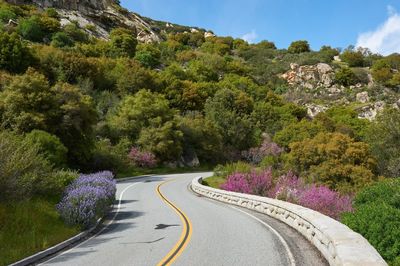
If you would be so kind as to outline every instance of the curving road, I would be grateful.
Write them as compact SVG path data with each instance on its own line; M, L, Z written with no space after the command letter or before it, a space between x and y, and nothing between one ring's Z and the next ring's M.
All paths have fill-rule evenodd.
M146 177L117 184L117 203L106 224L97 234L76 246L45 261L41 265L69 265L73 266L104 265L175 265L317 265L327 265L326 261L319 254L303 237L287 226L269 217L246 210L239 209L198 196L187 188L194 177L201 175L205 177L212 173L172 175Z

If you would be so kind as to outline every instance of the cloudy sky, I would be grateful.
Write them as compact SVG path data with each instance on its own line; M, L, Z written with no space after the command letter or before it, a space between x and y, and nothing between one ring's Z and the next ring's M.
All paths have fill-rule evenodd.
M376 52L387 54L400 51L400 0L259 0L126 0L121 0L122 5L131 10L154 19L173 22L184 25L196 26L212 30L218 35L225 36L241 37L251 42L257 42L261 40L273 40L279 48L285 48L294 40L305 39L309 41L313 49L317 49L326 44L336 47L344 48L350 45L367 47Z

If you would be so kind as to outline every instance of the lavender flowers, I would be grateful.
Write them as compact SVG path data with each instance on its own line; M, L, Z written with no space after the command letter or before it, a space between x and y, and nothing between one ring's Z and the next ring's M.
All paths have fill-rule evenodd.
M68 225L75 226L80 226L83 230L93 225L99 217L103 216L107 213L109 206L115 201L116 185L113 174L110 172L106 171L88 175L82 175L69 186L67 188L61 201L57 206L57 209L63 219Z

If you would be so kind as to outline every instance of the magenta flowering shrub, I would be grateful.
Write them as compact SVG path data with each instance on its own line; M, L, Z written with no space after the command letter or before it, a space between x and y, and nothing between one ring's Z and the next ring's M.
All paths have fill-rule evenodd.
M144 168L152 168L156 166L157 164L156 156L152 153L150 152L142 151L136 147L133 147L130 152L128 156L132 163L136 166Z
M116 182L111 172L106 171L88 175L82 175L69 186L68 186L60 203L56 207L61 217L68 225L75 226L79 226L84 229L88 228L95 223L97 218L104 216L115 199L116 187Z
M294 172L288 172L287 174L280 177L277 181L275 185L270 191L268 195L269 195L269 197L290 202L294 203L298 203L298 201L305 187L304 181L292 173Z
M325 186L309 185L301 194L298 203L303 206L317 211L333 218L339 220L342 213L349 212L353 212L352 203L352 197L347 195L343 196L337 192L332 190Z
M227 181L220 187L223 189L229 191L258 195L266 196L268 192L272 185L272 170L269 169L265 171L259 172L253 171L250 173L234 173L228 176Z
M265 138L263 142L260 147L252 148L247 151L242 152L242 157L247 161L255 165L259 164L263 159L264 158L268 156L274 156L272 157L279 156L283 151L283 149L281 148L275 143L270 140L270 138Z
M265 196L282 200L301 205L314 210L338 220L339 220L342 214L344 213L353 211L352 204L352 196L348 195L341 195L337 192L332 190L325 186L310 185L306 184L303 179L299 178L291 172L288 173L282 176L273 184L273 178L272 169L258 173L253 170L250 174L237 172L227 177L227 181L221 186L222 189L235 192Z

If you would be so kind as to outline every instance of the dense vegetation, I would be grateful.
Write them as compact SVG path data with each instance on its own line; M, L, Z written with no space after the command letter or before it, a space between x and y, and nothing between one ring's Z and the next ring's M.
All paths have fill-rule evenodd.
M245 168L220 173L216 184L225 183L228 176L236 175L231 180L243 182L248 192L278 197L279 193L271 194L286 179L278 177L296 176L303 192L294 198L281 197L322 211L339 219L340 214L328 208L334 202L345 202L337 205L342 211L350 209L345 199L382 179L400 177L400 116L398 110L388 107L398 100L400 80L400 54L383 57L362 49L347 48L343 51L326 46L317 51L312 51L307 41L294 41L288 49L277 49L273 42L265 41L255 44L228 37L206 37L201 28L190 32L185 29L160 33L165 40L160 43L137 43L133 29L115 28L111 31L109 40L98 39L91 34L93 27L83 27L77 22L61 25L58 13L53 9L40 10L31 6L15 6L0 0L0 219L3 211L18 213L19 209L30 201L54 203L54 198L61 199L63 190L77 178L76 171L91 172L106 170L131 175L146 168L163 167L191 167L246 160ZM299 65L329 64L334 69L334 84L340 87L344 98L337 99L327 95L322 87L300 88L289 84L281 75L289 70L293 62ZM358 112L363 104L348 104L355 99L356 90L367 90L372 100L386 101L388 108L372 122L358 118ZM370 219L356 198L354 217L344 219L354 229L367 234L356 222ZM329 103L326 112L310 117L304 104L314 102ZM387 245L377 248L386 259L397 262L400 255L398 248L387 251ZM251 181L253 177L271 185L267 188L253 190ZM311 204L329 194L324 210ZM383 208L367 207L379 214ZM261 169L262 179L251 168ZM1 222L0 232L10 229ZM55 214L53 224L59 223L61 218ZM370 73L375 85L368 86ZM372 238L367 235L372 244L381 245Z

